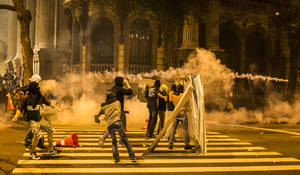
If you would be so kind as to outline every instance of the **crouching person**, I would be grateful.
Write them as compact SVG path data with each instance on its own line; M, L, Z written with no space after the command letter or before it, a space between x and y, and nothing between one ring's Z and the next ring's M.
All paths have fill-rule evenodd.
M53 135L54 129L50 122L46 120L42 117L40 113L40 109L42 106L44 104L51 107L55 108L55 106L47 100L45 96L41 94L40 88L39 86L39 82L41 79L39 75L34 75L31 79L30 78L31 82L28 87L28 93L23 99L22 103L20 107L17 111L12 121L16 121L19 117L22 111L23 112L25 117L26 117L26 120L30 122L30 132L34 133L33 134L33 137L32 146L28 148L32 149L31 150L30 157L28 158L36 160L40 159L40 158L36 153L36 148L38 144L40 138L42 138L43 134L42 135L42 130L47 132L48 137L48 141L49 143L53 143ZM48 155L53 155L57 153L52 144L49 144L49 148Z
M115 91L109 90L106 95L106 100L105 102L101 104L100 112L96 115L95 116L95 122L100 123L100 118L99 120L100 115L104 114L104 119L103 119L106 123L107 129L112 139L112 147L113 155L115 163L121 162L120 161L120 160L117 143L116 134L116 130L119 134L119 135L127 149L129 156L129 158L133 161L131 162L136 162L136 158L132 148L128 140L122 123L120 119L121 115L121 103L117 100Z

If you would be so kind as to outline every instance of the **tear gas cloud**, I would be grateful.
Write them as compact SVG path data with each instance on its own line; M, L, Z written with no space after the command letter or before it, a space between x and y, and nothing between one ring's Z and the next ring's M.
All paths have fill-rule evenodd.
M264 79L264 80L285 81L286 80L248 74L239 75L234 73L217 59L213 52L203 49L196 49L195 53L189 56L188 61L178 70L172 67L165 71L160 71L154 70L150 73L136 74L126 74L118 72L106 72L102 74L89 73L84 75L70 74L64 76L57 80L49 80L41 82L41 88L43 92L52 94L60 105L60 109L53 118L55 122L66 124L92 124L94 115L99 112L100 105L105 99L105 90L113 87L113 79L117 76L122 76L128 79L132 84L141 82L143 78L160 77L162 83L169 83L175 80L179 71L180 77L187 77L190 75L202 75L204 81L205 103L217 105L220 110L224 109L228 103L229 95L231 93L235 78ZM265 123L274 120L289 119L290 121L297 122L295 116L300 109L299 105L292 106L278 98L274 96L269 100L269 106L262 111L248 111L243 108L233 112L228 113L213 111L206 115L208 121L239 123L254 120ZM149 114L145 103L140 102L136 96L130 99L125 99L125 109L130 111L127 118L128 125L135 124L142 126Z

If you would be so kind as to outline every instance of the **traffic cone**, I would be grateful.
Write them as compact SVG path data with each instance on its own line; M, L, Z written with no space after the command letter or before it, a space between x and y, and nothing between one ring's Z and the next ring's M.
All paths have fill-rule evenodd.
M13 110L16 108L14 108L10 94L9 92L7 96L8 96L8 98L7 109L9 110Z
M148 125L148 119L146 119L146 123L145 124L142 128L143 129L147 129Z
M72 133L72 135L63 139L58 140L55 142L53 142L53 146L59 146L68 147L72 147L76 148L80 146L78 141L78 137L76 133Z

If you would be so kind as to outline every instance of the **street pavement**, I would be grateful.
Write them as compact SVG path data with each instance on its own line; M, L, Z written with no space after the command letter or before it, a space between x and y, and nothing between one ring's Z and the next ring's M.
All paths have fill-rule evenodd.
M45 151L39 149L38 154L42 156L42 160L28 160L29 150L25 150L20 159L16 162L16 166L12 171L13 174L97 174L211 174L268 174L277 174L281 175L294 174L300 174L300 152L298 147L300 140L297 134L297 125L289 126L282 125L252 126L230 125L207 124L207 154L203 155L184 150L183 138L177 138L173 150L168 150L168 144L166 140L161 140L154 152L145 157L140 156L155 139L145 139L145 130L129 130L127 133L130 141L137 156L137 163L132 163L129 159L125 148L119 148L121 160L117 165L113 161L111 147L111 139L107 139L103 147L101 149L98 144L98 138L104 131L99 129L99 127L87 126L74 127L58 126L54 135L54 140L64 138L74 132L78 133L79 139L80 147L75 149L70 147L57 147L62 152L57 155L52 157L44 157ZM294 134L276 131L277 130L290 131ZM268 130L258 129L262 127L273 129L275 130Z

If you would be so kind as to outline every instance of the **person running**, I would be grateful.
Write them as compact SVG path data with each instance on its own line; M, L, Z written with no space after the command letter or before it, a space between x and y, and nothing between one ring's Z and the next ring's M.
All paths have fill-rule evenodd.
M53 135L54 129L51 123L43 118L40 113L40 109L42 106L44 104L53 108L56 109L56 108L53 103L50 103L46 97L41 93L39 85L39 80L40 82L41 78L39 75L33 75L30 80L31 82L28 87L28 94L24 96L23 100L19 109L17 109L16 113L12 121L16 121L19 117L21 113L22 112L23 112L26 119L26 120L30 122L30 128L29 132L33 132L33 138L32 145L30 148L30 154L29 158L32 159L37 160L41 158L36 154L36 148L38 144L39 139L42 138L43 134L42 131L46 131L47 132L49 145L48 155L53 155L57 154L57 152L54 148L52 142L53 144Z
M132 148L128 140L120 117L122 112L121 109L121 105L120 101L117 100L117 95L114 91L110 90L108 90L106 96L106 100L105 102L101 104L100 110L98 114L94 116L95 121L96 123L100 123L100 119L99 119L102 114L104 114L104 119L102 120L106 121L106 125L108 132L112 139L112 146L113 156L115 163L121 162L120 161L120 159L118 149L116 136L115 132L117 131L119 134L120 138L126 147L129 155L129 158L133 161L131 162L136 162L136 158Z
M189 141L188 124L188 119L186 111L185 106L181 108L181 110L176 117L175 121L174 121L170 135L169 145L169 149L173 149L173 145L175 141L175 136L176 130L178 126L179 122L181 122L183 126L184 132L184 142L185 146L184 148L185 150L192 149L192 147L193 146L189 145ZM175 108L181 98L183 94L184 90L184 86L180 84L178 86L178 95L173 95L172 100L175 106Z

